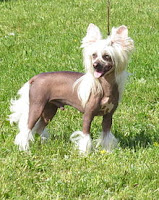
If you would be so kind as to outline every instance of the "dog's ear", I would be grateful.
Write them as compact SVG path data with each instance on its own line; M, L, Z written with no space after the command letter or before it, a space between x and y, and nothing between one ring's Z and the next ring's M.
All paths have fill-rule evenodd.
M87 33L85 37L83 38L81 47L85 47L93 43L93 42L97 42L95 41L102 39L102 36L100 31L98 27L95 25L91 23L91 25L90 23L87 29Z
M121 40L125 40L128 36L128 30L126 26L123 25L117 28L112 28L112 31L110 36L111 38L112 44L115 42L120 42Z
M127 38L128 36L128 30L126 26L122 25L123 26L118 27L116 31L116 34L120 35L121 38Z
M134 47L133 41L130 37L129 39L128 32L128 30L126 26L123 25L117 28L113 28L112 31L111 35L110 36L111 40L111 44L112 46L115 45L119 45L125 50L132 50Z

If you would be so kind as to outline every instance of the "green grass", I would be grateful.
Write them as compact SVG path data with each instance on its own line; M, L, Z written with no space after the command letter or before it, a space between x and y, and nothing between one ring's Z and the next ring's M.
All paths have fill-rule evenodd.
M72 200L76 199L99 200L103 199L114 200L159 200L159 163L158 159L159 149L159 82L158 49L159 39L158 26L159 28L158 7L158 3L154 0L145 0L137 1L125 0L111 1L111 26L118 26L124 24L128 26L130 35L134 40L136 49L132 57L128 70L132 74L126 87L122 102L114 115L112 131L120 141L120 148L109 154L99 149L93 152L87 157L81 157L73 148L69 140L70 134L76 130L81 130L82 116L79 112L69 107L64 111L59 111L56 117L49 125L51 137L47 144L41 144L40 139L36 136L36 141L32 145L29 153L18 151L17 147L13 144L14 138L18 131L16 126L11 127L9 123L6 119L9 114L9 105L10 99L16 95L18 89L30 78L34 75L43 72L64 70L83 71L82 60L82 56L80 46L81 39L85 36L87 26L91 22L99 26L105 37L107 33L106 20L106 1L92 0L66 0L39 0L12 0L4 1L0 0L0 7L0 119L0 199L33 200L45 199L46 200L62 199ZM101 128L101 118L99 117L93 121L91 132L94 139L98 138Z

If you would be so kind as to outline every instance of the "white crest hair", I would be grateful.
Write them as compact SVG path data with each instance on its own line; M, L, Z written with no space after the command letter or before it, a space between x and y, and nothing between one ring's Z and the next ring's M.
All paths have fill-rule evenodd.
M99 84L99 80L94 78L93 74L89 72L85 72L87 73L80 78L74 83L74 87L78 86L78 96L81 101L83 107L85 107L86 104L89 99L91 93L95 95L96 94L98 94L102 92L102 88L100 82Z
M129 60L131 54L134 49L134 44L133 40L129 37L128 36L128 30L126 26L123 25L117 28L112 28L112 32L110 36L111 37L107 39L110 40L112 44L113 50L112 54L111 54L115 64L115 75L116 81L118 85L119 95L119 102L121 98L124 88L125 82L128 76L128 72L125 71L127 67Z
M134 48L134 44L132 39L128 37L128 32L127 27L123 26L121 26L117 28L112 28L112 31L110 36L106 39L102 39L102 36L100 31L98 27L91 23L88 27L86 36L83 38L81 47L83 48L83 55L85 71L85 75L84 75L75 82L74 87L78 86L77 90L78 96L81 101L83 107L85 107L86 103L88 102L89 98L92 93L95 95L102 94L103 90L101 85L98 79L94 77L94 70L91 57L92 55L92 47L96 48L97 52L104 49L111 57L114 63L115 67L115 75L116 81L118 85L119 94L119 98L120 100L124 87L125 81L128 75L128 74L125 70L127 66L129 58L129 56Z

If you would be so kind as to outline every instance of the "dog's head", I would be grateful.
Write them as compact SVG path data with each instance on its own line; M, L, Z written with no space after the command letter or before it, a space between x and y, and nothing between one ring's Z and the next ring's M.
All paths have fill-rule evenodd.
M121 26L117 28L113 28L110 37L109 35L107 39L102 39L102 36L100 31L98 27L91 23L88 27L86 36L83 38L81 47L84 48L84 63L86 71L87 72L91 72L94 76L95 78L99 78L106 75L115 70L116 74L121 72L126 68L128 61L129 56L134 47L132 39L128 37L128 30L126 26Z

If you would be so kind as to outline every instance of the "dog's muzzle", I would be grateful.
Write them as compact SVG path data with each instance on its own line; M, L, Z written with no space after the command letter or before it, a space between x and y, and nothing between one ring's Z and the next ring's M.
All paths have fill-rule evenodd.
M94 63L93 66L96 71L99 72L103 71L103 66L102 65L98 63Z
M93 63L93 66L95 70L94 73L95 78L99 78L109 71L112 67L113 66L108 64L104 66L99 63L95 63L97 62Z

